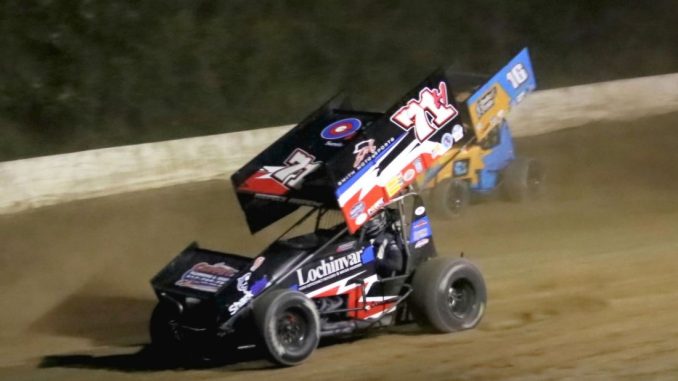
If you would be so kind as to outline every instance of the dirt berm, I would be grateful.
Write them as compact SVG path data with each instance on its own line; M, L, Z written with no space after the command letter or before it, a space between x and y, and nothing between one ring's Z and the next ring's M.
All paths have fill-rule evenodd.
M541 200L518 205L498 200L472 206L462 220L450 222L435 220L435 240L442 256L456 256L461 250L482 269L488 284L489 300L485 318L477 329L449 335L432 335L410 330L373 335L360 340L321 347L303 366L286 369L271 369L267 362L255 360L195 370L165 369L147 362L143 347L147 340L146 326L154 301L148 279L187 244L196 239L205 247L253 255L275 236L274 229L252 238L247 231L228 182L217 181L66 204L0 218L0 380L209 380L254 379L297 380L678 380L678 158L678 113L623 123L590 125L517 141L518 153L540 159L548 170L547 189Z

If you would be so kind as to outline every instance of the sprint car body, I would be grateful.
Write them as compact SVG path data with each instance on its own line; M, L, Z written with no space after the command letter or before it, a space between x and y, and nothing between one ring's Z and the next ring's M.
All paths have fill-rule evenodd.
M433 208L440 215L446 217L457 217L471 200L493 195L500 191L511 200L520 201L537 196L543 179L543 170L539 163L531 159L516 156L511 131L505 118L511 109L536 88L536 80L533 72L528 49L526 47L493 76L488 79L484 76L451 73L454 88L461 90L457 101L463 103L462 122L472 136L465 145L455 147L439 158L431 170L418 178L419 189L429 189Z
M430 222L423 202L411 187L419 174L424 174L439 158L456 145L462 145L470 138L464 128L445 73L438 70L409 92L384 114L353 110L338 96L321 107L233 174L231 179L249 228L254 233L293 213L303 214L296 224L254 258L202 249L196 244L191 244L150 281L159 299L150 324L152 342L156 348L173 353L197 352L206 353L254 347L261 348L274 361L283 365L295 365L307 358L316 347L321 337L353 334L378 325L393 324L414 320L441 333L471 328L478 324L484 312L486 293L482 276L476 267L464 259L437 258Z

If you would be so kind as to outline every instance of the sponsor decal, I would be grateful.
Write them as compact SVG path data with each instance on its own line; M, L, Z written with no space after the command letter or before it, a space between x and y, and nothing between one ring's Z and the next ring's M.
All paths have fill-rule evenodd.
M259 268L263 263L265 261L265 257L260 256L255 259L251 267L250 266L250 271L252 272Z
M452 148L455 143L461 140L464 136L464 128L460 124L456 124L452 129L451 134L450 132L444 133L441 139L440 145L433 149L433 157L441 156Z
M265 276L254 283L250 289L249 282L253 272L248 272L236 279L236 289L243 294L241 298L229 306L228 310L231 315L232 316L250 302L253 298L255 296L262 292L268 285L268 281Z
M341 244L336 248L336 252L338 253L353 249L355 247L356 241L352 241L345 243Z
M446 151L449 150L452 146L454 142L453 138L451 133L446 133L442 135L441 143Z
M366 213L362 213L356 218L355 219L355 223L358 225L362 225L367 220L368 216Z
M476 113L478 116L478 118L482 117L487 111L491 110L494 106L497 93L497 87L493 86L491 89L480 97L476 104Z
M185 272L175 284L177 286L190 288L208 292L215 292L235 275L238 271L238 270L223 263L211 264L205 262L201 262L196 264L189 270Z
M389 119L403 130L408 131L413 127L415 136L419 142L426 141L439 129L445 126L460 113L449 103L446 83L442 81L438 83L438 88L433 89L426 87L419 92L418 98L414 98L409 100L406 105L397 110Z
M355 158L353 166L355 168L359 167L365 160L368 157L376 152L375 141L374 139L368 139L355 144L353 153L355 154Z
M246 291L248 292L244 295L237 301L230 305L228 309L230 314L233 316L236 313L250 301L253 297L254 296L250 293L252 292Z
M461 140L464 136L464 129L462 125L458 124L457 124L453 127L452 132L452 136L454 143L455 143Z
M422 247L429 243L431 241L427 238L425 238L415 242L414 248L417 249Z
M328 258L319 260L321 261L309 267L295 270L300 290L306 287L314 285L360 267L363 262L361 257L362 249L336 258L332 256Z
M365 210L365 206L364 202L360 201L351 208L350 213L350 217L354 219L356 219L361 213L362 215Z
M404 182L408 183L415 177L416 173L416 171L412 168L410 168L403 174L403 178Z
M415 209L415 214L416 216L420 216L424 214L425 210L425 208L424 206L420 206Z
M515 99L515 103L521 103L524 98L527 94L528 93L527 91L523 91L516 95Z
M421 158L416 158L413 163L414 167L417 172L418 173L422 173L424 170L423 164Z
M425 216L418 219L413 222L410 231L410 235L409 242L411 243L422 240L422 239L430 237L432 235L432 231L428 217Z
M348 139L353 135L361 128L362 124L360 120L356 118L347 118L335 122L331 124L324 128L321 132L321 138L328 140L335 140Z
M383 197L381 198L379 198L372 206L368 208L367 212L368 216L372 216L378 212L383 206L385 203Z
M305 206L320 207L324 203L316 201L285 197L283 196L273 195L261 193L257 193L253 196L258 199L285 202L292 204Z
M463 159L461 160L455 161L453 165L453 173L454 177L458 177L467 175L468 174L469 168L469 160L467 159Z
M341 187L344 184L348 181L367 165L373 158L377 157L381 154L388 149L392 148L393 143L396 141L395 137L391 137L378 147L375 152L371 155L369 155L369 159L366 159L361 162L358 167L353 169L352 171L345 175L342 179L337 182L337 186Z
M398 174L398 175L389 180L386 185L386 190L389 198L391 197L400 191L403 185L403 180L400 174Z
M238 311L252 299L254 295L248 290L248 283L251 276L251 272L249 272L236 279L236 289L244 295L240 299L229 306L228 310L231 315L233 315Z
M325 144L327 146L340 148L344 146L345 145L341 142L331 141L326 141Z

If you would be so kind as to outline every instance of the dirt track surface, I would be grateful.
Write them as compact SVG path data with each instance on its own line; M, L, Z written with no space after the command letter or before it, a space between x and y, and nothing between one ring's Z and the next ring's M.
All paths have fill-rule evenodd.
M248 235L231 190L225 182L212 182L66 204L0 218L0 380L230 380L240 379L313 380L631 380L678 379L678 178L678 113L621 124L588 126L518 141L518 151L542 160L548 170L548 187L542 200L520 205L497 201L472 206L463 220L450 222L435 219L435 241L442 256L455 256L462 249L485 273L489 295L485 319L476 330L447 335L424 334L412 329L374 335L364 339L322 347L303 366L276 370L263 360L253 360L196 370L164 369L147 362L143 347L147 340L146 325L155 300L147 280L194 238L206 247L253 255L273 238L275 231L267 231L253 239Z

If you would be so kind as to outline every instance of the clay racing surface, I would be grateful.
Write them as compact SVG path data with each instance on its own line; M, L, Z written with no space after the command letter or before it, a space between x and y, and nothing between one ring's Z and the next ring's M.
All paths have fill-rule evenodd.
M0 380L229 380L233 379L318 380L591 380L678 379L678 161L678 113L625 123L591 125L518 141L518 152L541 159L548 170L548 187L541 201L519 205L498 201L472 206L461 223L435 220L435 239L442 256L456 256L461 250L482 269L488 284L488 309L478 329L449 335L426 335L413 328L394 330L320 348L304 365L278 370L258 359L197 369L167 369L148 358L146 325L155 300L147 280L194 238L206 247L253 255L274 237L272 229L250 239L228 183L212 182L66 204L0 218Z

